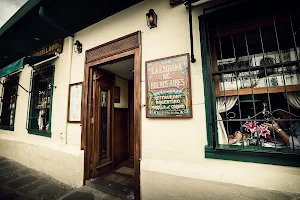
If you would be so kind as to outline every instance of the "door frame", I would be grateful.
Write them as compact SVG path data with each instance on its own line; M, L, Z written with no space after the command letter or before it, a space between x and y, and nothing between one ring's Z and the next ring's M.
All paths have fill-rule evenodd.
M97 65L132 55L134 56L134 123L134 167L135 187L134 189L135 199L140 199L140 176L141 142L141 32L139 31L98 46L88 50L85 53L84 79L82 92L81 119L82 130L81 139L81 149L84 150L84 181L90 179L90 163L91 148L90 139L95 133L90 129L91 125L90 114L91 109L91 94L93 78L93 68Z

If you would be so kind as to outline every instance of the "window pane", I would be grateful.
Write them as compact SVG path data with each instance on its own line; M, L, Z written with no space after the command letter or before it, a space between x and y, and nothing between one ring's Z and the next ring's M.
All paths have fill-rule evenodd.
M216 95L216 110L217 118L216 123L217 133L215 139L221 147L243 149L295 152L295 149L300 149L300 68L299 64L300 60L299 34L300 15L293 13L280 13L280 16L272 16L272 13L263 13L263 16L256 16L250 15L244 20L233 20L227 23L221 23L222 19L214 19L215 23L210 22L213 29L209 30L213 65L213 85L212 89Z
M17 94L18 89L18 85L19 77L17 76L13 77L12 77L5 80L3 84L2 102L1 111L1 119L0 126L2 127L6 127L13 128L14 126L14 122L16 106Z
M33 74L31 100L31 107L29 123L29 128L30 130L34 130L48 132L50 131L51 108L52 90L53 89L52 85L53 79L52 81L53 73L53 66L45 66L47 67L42 67L36 70Z
M246 88L264 88L268 86L274 86L296 85L300 84L299 66L300 50L298 43L298 29L299 19L291 20L286 16L281 18L269 18L259 21L254 24L231 29L227 29L224 33L220 30L216 32L217 38L215 38L217 63L217 71L224 71L218 79L219 91L228 90L236 90ZM255 70L255 68L263 67L264 65L268 69L262 68ZM285 65L276 65L280 63ZM241 70L244 68L248 70ZM273 85L269 83L271 81Z
M286 93L288 94L282 93L251 95L244 95L237 97L226 97L228 98L221 97L217 98L217 107L219 111L225 111L220 113L221 118L219 118L218 125L218 129L219 139L224 134L224 138L228 137L228 141L224 140L219 140L219 144L228 144L238 146L245 146L257 146L266 148L287 149L299 149L300 125L300 111L297 107L297 101L296 99L300 97L299 92ZM286 141L283 136L283 133L287 135L290 139ZM281 128L283 132L279 132Z

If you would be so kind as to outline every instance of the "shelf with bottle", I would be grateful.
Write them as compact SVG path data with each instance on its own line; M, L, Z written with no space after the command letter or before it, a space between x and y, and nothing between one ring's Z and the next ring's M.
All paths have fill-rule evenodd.
M46 97L39 97L37 103L35 107L35 109L45 109L50 108L50 96Z

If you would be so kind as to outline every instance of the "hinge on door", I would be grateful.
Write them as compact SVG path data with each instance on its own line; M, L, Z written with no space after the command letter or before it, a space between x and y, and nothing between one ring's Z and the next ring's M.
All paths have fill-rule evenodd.
M91 120L91 124L94 124L94 117L92 117Z

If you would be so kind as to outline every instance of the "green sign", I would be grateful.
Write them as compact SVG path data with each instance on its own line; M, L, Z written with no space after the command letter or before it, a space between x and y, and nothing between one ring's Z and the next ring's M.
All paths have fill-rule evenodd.
M184 55L179 55L155 60L146 62L146 81L147 103L146 112L148 118L166 118L170 117L177 118L192 118L192 108L191 95L189 58L189 54L182 54Z
M0 77L3 77L15 72L23 68L24 67L23 62L24 64L24 58L22 58L9 65L5 67L0 70Z

